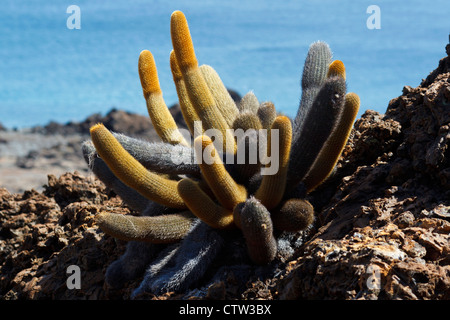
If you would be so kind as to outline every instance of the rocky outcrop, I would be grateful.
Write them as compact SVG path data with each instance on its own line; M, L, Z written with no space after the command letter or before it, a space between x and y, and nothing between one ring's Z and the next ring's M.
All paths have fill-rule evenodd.
M48 176L48 182L43 193L33 190L20 194L12 194L0 187L0 298L5 299L103 299L107 296L103 289L105 265L115 260L124 249L124 244L104 236L94 224L94 215L100 211L109 210L129 214L130 210L121 206L121 200L108 192L100 182L91 178L87 178L76 172L65 174L58 178L52 175ZM67 285L68 269L71 265L79 266L81 270L82 288L70 290Z
M150 140L156 140L158 136L157 135L148 116L133 113L121 110L112 109L104 116L98 113L92 115L80 122L70 122L63 124L58 123L53 121L42 127L38 126L31 129L31 133L36 133L50 135L74 135L89 136L89 131L90 127L98 123L104 123L110 130L118 132L130 132L131 136L144 138Z

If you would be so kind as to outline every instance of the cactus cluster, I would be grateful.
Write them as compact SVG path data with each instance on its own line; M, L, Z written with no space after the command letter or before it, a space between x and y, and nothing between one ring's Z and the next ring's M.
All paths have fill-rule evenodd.
M170 64L182 113L191 137L182 134L165 104L159 82L155 62L150 51L144 50L139 57L138 70L149 115L162 142L151 143L111 132L100 123L90 129L91 140L83 144L84 156L94 174L117 193L125 203L141 215L125 215L102 212L97 215L97 224L105 233L129 242L125 254L107 268L106 281L116 287L146 271L144 279L134 295L147 291L158 293L185 289L201 277L217 255L228 242L225 235L238 233L245 242L247 253L253 263L265 265L276 259L281 247L279 235L283 233L291 234L307 228L314 221L314 208L304 197L327 179L335 166L348 138L359 107L359 97L353 93L346 93L345 67L341 61L332 61L331 51L325 42L316 42L311 45L305 63L302 79L302 95L299 109L294 121L277 113L272 102L260 102L252 92L245 95L239 103L234 102L215 70L206 64L199 67L185 15L177 10L171 15L171 34L173 49L170 55ZM276 172L269 174L261 173L271 164L266 160L272 156L274 143L278 147L276 157L278 164ZM251 149L255 147L266 151L265 155L251 158ZM229 129L241 129L247 133L238 138ZM208 135L210 128L221 134L222 140ZM206 152L213 161L198 161ZM225 158L234 160L228 163Z

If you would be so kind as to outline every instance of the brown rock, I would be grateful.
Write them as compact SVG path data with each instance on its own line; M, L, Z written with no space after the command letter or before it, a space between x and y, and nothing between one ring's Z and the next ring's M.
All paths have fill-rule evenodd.
M103 290L104 267L117 258L123 248L123 244L106 237L94 224L94 216L98 211L130 212L115 195L109 193L100 181L84 177L75 172L66 174L58 178L50 175L48 184L43 194L33 190L22 194L11 194L5 189L0 189L0 297L4 299L83 299L94 296L99 299L108 298L108 291ZM67 269L71 265L80 265L83 287L79 290L69 290L66 284Z

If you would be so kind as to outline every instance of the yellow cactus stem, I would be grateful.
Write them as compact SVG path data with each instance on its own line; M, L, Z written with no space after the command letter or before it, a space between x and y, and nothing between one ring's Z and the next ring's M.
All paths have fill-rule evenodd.
M171 34L173 46L176 53L177 60L181 70L183 71L195 68L198 68L198 62L195 53L194 47L190 33L189 28L187 21L183 12L177 10L172 13L171 18Z
M338 121L330 136L324 145L313 165L304 180L304 182L308 192L312 191L324 181L332 172L346 144L359 109L360 104L360 100L357 94L353 93L349 93L345 95L344 108L341 117Z
M328 72L327 75L328 78L335 76L338 76L342 77L345 81L346 77L346 73L345 66L343 62L339 60L334 60L329 66Z
M180 108L184 119L192 136L197 132L203 133L203 129L195 131L194 125L197 120L197 123L202 123L196 112L190 100L183 78L183 76L177 62L174 50L172 50L170 54L170 64L174 82L176 87L178 97L179 97Z
M178 129L177 125L166 105L161 91L155 62L153 56L149 50L143 50L140 54L138 64L139 74L144 95L147 105L147 109L155 130L162 140L163 141L172 144L182 144L187 146L188 144Z
M178 65L180 68L190 100L197 114L202 122L203 130L212 129L218 130L222 134L223 150L229 153L236 153L236 144L232 133L225 119L217 107L216 102L207 84L199 67L195 54L193 45L185 15L180 11L175 11L171 17L171 34L173 47Z
M260 186L254 196L269 210L277 206L282 199L284 194L289 163L289 159L292 137L292 127L291 122L287 116L278 116L273 123L271 129L270 134L272 134L273 130L279 130L279 167L277 172L272 175L264 175ZM271 152L272 146L271 138L269 138L268 145L268 153Z
M109 130L105 128L103 124L98 124L91 127L90 132L93 143L99 155L105 162L111 170L121 181L147 198L171 208L186 209L183 199L177 194L177 181L170 180L149 171L126 151Z
M142 241L154 243L172 243L183 239L189 232L195 219L191 212L187 211L179 213L156 216L133 216L133 215L102 212L96 215L95 220L98 226L107 234L121 240L128 241Z
M207 136L198 136L194 141L194 147L197 155L197 159L201 159L199 165L203 176L214 194L221 205L227 209L232 211L237 204L243 201L247 198L247 192L244 186L237 184L227 171L211 139Z
M188 178L178 181L178 192L184 200L189 209L196 216L211 227L221 229L234 227L233 218L233 213L215 202L203 191L199 183Z
M217 72L209 65L201 65L200 69L205 80L211 93L216 101L216 105L219 111L222 115L230 128L238 115L239 111L235 103L221 79Z

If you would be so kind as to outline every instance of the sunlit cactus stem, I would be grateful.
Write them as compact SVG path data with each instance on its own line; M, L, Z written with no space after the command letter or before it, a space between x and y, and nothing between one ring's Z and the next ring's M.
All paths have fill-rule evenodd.
M150 51L144 50L140 53L138 65L139 73L144 96L146 100L148 112L156 131L163 141L173 144L178 144L189 145L178 129L177 125L166 105L163 98L162 92L160 88L155 62L153 56Z
M244 186L237 184L235 181L227 171L219 154L210 138L206 136L200 136L194 141L195 149L202 152L202 154L197 154L197 160L202 156L202 160L199 165L201 169L203 177L204 177L215 196L222 205L229 210L233 210L237 204L244 201L247 197L247 192Z
M217 104L199 67L197 59L195 55L194 48L186 19L183 13L179 11L175 11L171 17L171 34L173 47L178 65L183 76L184 82L191 102L197 114L202 122L204 130L213 129L220 131L223 138L223 151L230 153L235 153L236 147L232 133L228 129L230 128L225 119L218 109Z
M90 129L92 140L99 155L106 163L113 173L123 182L134 189L147 198L165 205L172 208L186 209L183 199L177 194L177 182L163 177L148 170L128 153L111 133L101 124L97 124Z

